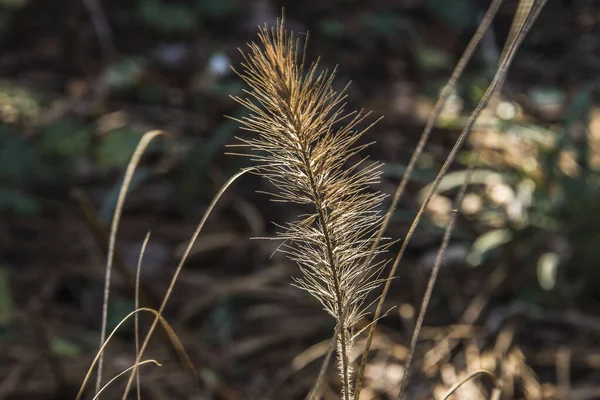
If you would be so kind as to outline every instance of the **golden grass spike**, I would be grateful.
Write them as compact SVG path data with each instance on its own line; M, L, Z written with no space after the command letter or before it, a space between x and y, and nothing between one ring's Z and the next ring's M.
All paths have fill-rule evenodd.
M377 279L382 263L365 263L382 220L379 211L383 195L368 191L369 186L378 181L381 173L381 164L366 165L365 159L349 168L344 168L347 160L365 147L355 144L365 132L357 127L369 114L361 111L348 113L344 111L345 89L337 93L332 86L335 72L318 72L318 63L313 63L304 71L304 62L298 63L298 40L284 28L283 20L270 30L267 26L259 29L260 44L250 43L248 53L243 53L242 72L236 71L249 87L244 98L232 97L250 111L250 115L237 120L245 130L251 131L255 135L239 140L254 152L260 174L267 178L279 191L273 196L279 201L313 206L313 212L294 222L288 223L278 235L284 242L280 249L300 266L302 277L296 280L296 285L312 294L336 320L338 325L337 350L344 400L353 399L349 354L354 341L353 327L366 312L365 298L381 281ZM384 246L377 246L375 254L384 250Z

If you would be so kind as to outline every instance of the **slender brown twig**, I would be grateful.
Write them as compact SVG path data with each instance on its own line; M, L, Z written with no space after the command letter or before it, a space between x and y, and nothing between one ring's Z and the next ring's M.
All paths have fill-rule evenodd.
M524 39L528 31L539 14L546 0L541 0L535 6L513 39L509 44L504 59L500 60L497 72L481 100L469 119L462 132L429 190L421 208L415 219L420 218L427 201L431 198L444 175L467 137L480 114L505 80L506 75L518 48ZM401 400L408 381L409 372L420 330L440 267L443 254L449 240L452 229L456 219L457 213L453 213L449 222L437 257L429 279L411 342L400 387L398 399ZM465 180L460 190L455 207L459 206L469 181ZM468 168L472 171L476 161L474 156ZM406 248L404 243L398 255Z
M146 360L138 362L132 366L122 371L114 377L109 380L98 392L93 398L92 400L97 400L100 396L100 394L119 378L124 375L131 371L138 370L140 366L148 364L153 364L159 367L163 365L155 360L151 359L150 360Z
M467 64L472 57L479 43L488 29L503 0L494 0L482 20L479 26L452 73L441 93L425 126L416 148L412 155L405 172L396 190L387 213L375 240L372 245L372 251L376 248L388 225L416 165L417 161L424 150L434 126L446 102ZM367 339L357 374L356 387L356 399L359 400L363 377L370 349L378 320L383 310L383 304L391 284L391 280L395 275L400 259L392 265L380 297L373 317L373 321L368 331ZM410 241L411 237L407 235L405 242Z
M142 263L146 248L150 238L150 232L148 232L143 242L139 257L137 266L136 270L135 289L135 304L134 308L137 309L140 307L139 302L139 298L140 278ZM134 328L135 344L136 360L139 356L139 314L136 313L134 319ZM141 400L140 381L139 371L136 364L133 374L134 372L136 379L136 383L137 399Z
M403 391L408 381L409 372L412 360L419 336L433 291L441 266L443 258L456 222L456 218L472 176L473 168L476 163L478 156L478 151L475 157L473 157L470 163L467 176L461 186L452 208L452 214L448 223L445 229L441 244L436 255L434 266L428 280L426 290L421 304L421 308L415 324L407 358L405 362L404 371L400 388L399 400L402 398Z
M154 130L146 133L141 139L136 148L128 165L119 193L110 231L104 286L101 330L100 341L100 347L104 344L106 336L108 313L108 306L112 274L112 269L115 251L116 236L125 201L126 196L135 171L146 149L153 140L162 135L168 135L166 131ZM100 353L100 358L98 362L98 366L95 390L94 393L98 393L102 382L103 362L103 353Z
M159 322L161 321L164 310L172 293L176 282L191 251L208 218L211 214L220 199L226 191L238 178L251 171L255 170L255 168L247 168L233 175L223 186L215 196L209 205L196 229L193 234L176 268L166 293L151 325L139 350L139 354L137 355L136 362L140 361ZM126 399L133 382L134 374L130 374L122 399Z
M443 400L447 400L453 394L462 386L471 380L476 378L480 376L487 376L492 382L494 386L494 393L499 393L500 381L492 372L485 370L478 370L471 373L463 379L451 387L446 393L443 398Z
M141 312L147 312L153 314L159 321L163 329L171 341L172 345L178 352L185 364L192 365L191 361L179 339L172 328L167 322L156 310L142 307L131 312L120 321L107 337L105 341L98 351L85 376L75 400L79 400L82 398L84 390L92 375L94 369L111 340L120 328L124 324L132 317ZM136 360L137 365L141 360Z

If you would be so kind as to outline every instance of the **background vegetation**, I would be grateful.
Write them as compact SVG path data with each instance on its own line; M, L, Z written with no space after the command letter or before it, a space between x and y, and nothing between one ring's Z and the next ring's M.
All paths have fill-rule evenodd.
M487 0L325 0L304 2L267 0L105 0L0 0L0 347L0 398L73 398L98 344L106 236L123 170L142 133L150 129L167 129L175 138L152 147L137 172L119 232L115 294L110 304L112 327L134 307L132 278L144 234L153 231L141 276L146 305L157 305L177 260L202 213L218 188L248 161L224 155L225 144L233 144L238 125L222 115L242 116L244 112L228 96L242 93L242 83L228 68L241 62L237 48L254 39L258 24L273 23L285 6L288 28L311 35L309 56L339 70L339 82L353 80L348 99L353 108L365 108L385 117L367 136L371 157L386 163L385 176L377 190L393 193L438 94L489 4ZM561 397L568 389L569 399L598 397L599 367L600 246L600 109L597 105L600 61L600 8L591 1L549 2L517 56L500 100L485 111L470 142L429 207L427 222L419 229L386 303L395 307L379 326L374 359L367 370L367 392L377 399L395 395L414 316L455 193L464 179L469 150L478 141L484 148L459 220L432 303L409 398L425 398L432 391L454 383L453 374L487 364L490 353L505 352L516 372L515 398ZM273 235L273 222L284 223L299 212L271 203L254 189L268 190L268 184L255 177L244 177L225 198L196 245L166 314L201 373L200 398L301 398L314 380L332 325L315 301L288 284L298 270L276 252L274 243L251 241L247 238ZM455 138L492 77L516 4L507 0L471 66L451 97L387 236L402 238L418 206L420 195L438 170ZM151 352L165 367L144 369L144 399L190 398L191 388L165 340L158 335ZM132 329L126 328L107 352L107 369L110 376L132 364ZM328 384L339 388L334 371Z

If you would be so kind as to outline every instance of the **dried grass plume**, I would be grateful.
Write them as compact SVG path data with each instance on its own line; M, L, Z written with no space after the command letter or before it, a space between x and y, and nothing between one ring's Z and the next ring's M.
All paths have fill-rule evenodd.
M381 164L371 163L365 158L351 166L346 164L366 146L356 144L367 129L359 129L368 113L344 111L345 89L337 93L332 85L336 72L318 71L318 61L305 68L305 52L299 51L299 40L284 29L282 20L273 28L264 27L259 30L260 44L250 43L248 53L243 53L242 71L236 71L249 87L244 98L238 97L233 98L250 111L249 116L237 120L245 130L253 132L252 136L240 139L240 146L249 146L262 174L278 189L272 196L274 200L305 205L312 209L310 213L299 216L298 220L282 226L277 238L284 241L281 250L301 267L302 275L295 283L315 297L340 325L337 350L345 400L353 399L352 374L349 357L356 333L352 328L366 312L366 296L382 281L378 278L382 263L371 263L374 255L384 250L385 245L371 249L382 221L380 210L383 195L369 190L370 185L378 182L381 174Z

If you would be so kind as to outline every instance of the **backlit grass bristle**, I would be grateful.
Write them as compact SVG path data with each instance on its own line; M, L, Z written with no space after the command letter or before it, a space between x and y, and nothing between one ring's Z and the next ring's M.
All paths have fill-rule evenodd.
M280 249L301 268L302 277L296 280L297 286L306 290L321 302L327 312L340 324L337 349L345 400L353 398L349 357L355 334L353 327L365 313L367 294L382 282L377 278L383 264L367 262L384 247L371 248L382 220L380 212L383 195L369 190L370 185L378 182L381 174L381 163L369 163L366 158L351 166L347 165L350 158L366 147L356 143L366 130L359 129L368 113L344 111L345 91L337 92L332 88L335 72L318 71L318 63L311 64L305 71L304 56L299 60L299 42L292 33L286 32L282 20L273 28L262 27L259 32L260 44L249 44L249 52L245 54L241 72L236 71L249 87L244 98L234 97L236 101L248 109L251 114L238 120L242 128L253 133L239 140L250 148L261 173L278 189L272 195L275 200L311 206L311 212L284 226L277 237L285 242Z

